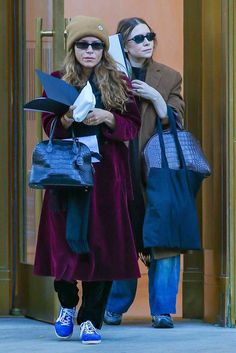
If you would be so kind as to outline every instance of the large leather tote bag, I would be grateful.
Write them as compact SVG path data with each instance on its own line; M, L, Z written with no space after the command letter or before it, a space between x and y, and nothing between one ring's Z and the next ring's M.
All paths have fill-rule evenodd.
M200 173L207 177L211 175L211 168L203 151L199 142L189 131L183 130L177 130L178 140L179 140L184 157L187 169L195 171ZM145 167L146 175L148 174L151 167L161 167L161 150L160 145L159 134L157 133L150 138L145 147L144 150ZM170 169L180 169L180 160L177 151L173 134L171 131L163 131L163 138L165 147L165 151L168 163Z
M29 185L31 188L42 189L65 187L72 187L91 188L93 185L93 168L91 160L92 154L88 147L73 136L73 140L61 140L53 138L55 127L57 122L57 118L55 118L52 124L49 140L43 141L36 145L32 155L32 167L29 176Z
M201 244L195 198L204 177L202 173L187 169L183 153L178 138L174 117L171 109L168 109L168 114L171 130L175 144L178 157L179 158L180 168L175 170L169 167L166 155L162 127L159 118L157 120L157 128L160 140L161 156L161 167L151 167L148 174L147 183L147 206L145 215L143 229L144 247L156 247L172 249L191 250L201 249Z

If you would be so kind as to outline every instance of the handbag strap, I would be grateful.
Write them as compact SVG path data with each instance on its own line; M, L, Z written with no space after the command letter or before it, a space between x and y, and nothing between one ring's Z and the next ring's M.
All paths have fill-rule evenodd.
M156 121L157 123L156 128L158 135L160 144L161 154L161 160L162 168L168 169L169 168L167 159L166 155L164 142L163 135L162 125L161 124L160 119L157 115Z
M168 113L168 117L170 122L171 130L172 134L173 134L179 158L183 168L186 169L187 169L185 160L183 152L178 136L176 125L176 123L173 111L171 107L168 107L167 111Z
M169 118L170 131L173 136L175 144L178 157L180 162L181 168L186 169L186 164L181 146L179 141L176 127L175 118L173 113L172 108L167 105L167 110L168 120ZM168 161L166 155L164 140L163 135L163 130L161 122L159 117L157 115L157 132L159 136L160 146L161 149L162 167L170 169L169 168Z
M48 152L50 152L52 151L52 147L54 135L55 130L57 122L58 122L58 117L56 116L53 120L50 127L49 139L47 149ZM72 133L73 145L72 149L73 153L78 154L80 148L80 144L78 144L76 139L73 127L72 128Z
M55 117L52 122L51 125L50 129L48 145L47 148L48 152L52 151L52 147L54 134L56 126L58 119L58 117ZM75 136L75 133L73 127L72 128L72 133L73 145L72 149L75 154L78 154L81 147L81 144L78 137ZM96 152L94 152L90 150L91 154L91 157L93 157L100 161L102 160L102 157L100 153Z
M58 117L56 116L53 120L50 127L49 136L49 140L52 141L54 134L57 122L58 121Z
M49 140L51 140L52 142L54 135L55 129L58 121L58 117L56 116L53 120L50 127L49 136ZM74 140L75 136L75 135L73 127L72 128L72 137Z

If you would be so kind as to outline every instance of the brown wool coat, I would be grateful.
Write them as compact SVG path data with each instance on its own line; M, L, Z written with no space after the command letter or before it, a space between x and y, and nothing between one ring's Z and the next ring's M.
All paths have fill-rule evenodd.
M157 90L162 96L168 105L174 108L178 113L180 119L180 123L183 121L185 104L181 95L181 90L182 78L180 73L169 67L163 64L159 63L153 61L148 65L145 82L149 85ZM144 100L141 105L141 127L139 135L140 158L142 161L142 153L145 145L150 138L155 132L156 120L156 112L151 102ZM152 252L155 259L178 255L179 253L170 250L164 249L162 250L158 248L152 248Z

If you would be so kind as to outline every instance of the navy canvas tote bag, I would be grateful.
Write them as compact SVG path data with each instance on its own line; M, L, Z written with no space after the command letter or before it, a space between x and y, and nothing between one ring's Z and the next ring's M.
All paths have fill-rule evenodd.
M161 123L159 118L157 118L157 131L159 136L162 159L162 168L150 168L147 181L147 206L145 215L143 229L144 247L156 247L172 249L192 250L201 249L201 244L197 212L195 202L195 197L199 189L204 176L200 173L187 169L181 147L178 139L174 116L172 110L168 106L168 114L171 131L174 137L176 148L180 162L180 169L176 170L169 168L166 156Z

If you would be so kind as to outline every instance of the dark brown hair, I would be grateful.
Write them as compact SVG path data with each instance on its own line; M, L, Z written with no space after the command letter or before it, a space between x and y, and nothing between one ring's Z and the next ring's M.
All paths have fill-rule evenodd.
M117 28L117 33L120 33L122 36L124 43L126 42L130 34L135 27L140 24L144 24L148 26L151 32L152 31L153 31L151 27L148 25L146 21L140 18L136 17L132 17L130 18L126 18L119 21Z
M124 45L125 45L127 41L130 34L135 27L140 24L144 24L149 28L150 32L154 32L147 22L143 19L138 17L130 17L132 18L127 18L120 20L117 26L117 33L120 33L122 37ZM151 60L152 62L152 58L146 60L145 65L147 65ZM157 43L155 38L154 43L154 49Z

